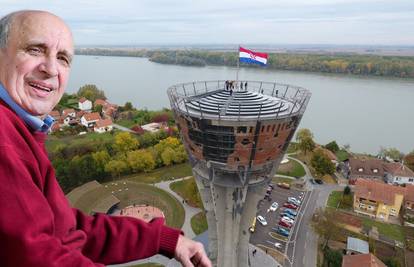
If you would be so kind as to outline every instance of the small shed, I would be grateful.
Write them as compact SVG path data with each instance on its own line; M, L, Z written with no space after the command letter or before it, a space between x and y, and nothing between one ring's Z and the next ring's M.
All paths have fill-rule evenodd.
M368 254L369 252L369 243L363 240L351 237L348 237L347 240L347 255L364 254Z

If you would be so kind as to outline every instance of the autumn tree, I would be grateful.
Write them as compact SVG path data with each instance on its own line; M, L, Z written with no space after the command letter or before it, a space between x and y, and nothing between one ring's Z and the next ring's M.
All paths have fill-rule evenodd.
M139 150L131 151L127 153L127 157L126 159L129 166L133 172L138 172L142 171L147 172L154 169L155 167L155 161L151 152L143 149Z
M323 246L324 250L327 247L329 240L335 239L341 237L342 233L342 229L338 223L338 216L336 210L326 208L326 209L319 208L315 212L311 224L314 230L319 236L323 241Z
M412 152L405 156L404 159L404 164L409 168L414 171L414 151L412 151Z
M384 157L388 157L395 160L402 160L402 159L404 156L404 154L397 149L395 148L388 148L381 147L380 149L379 156Z
M137 139L128 132L121 132L115 135L114 149L119 153L126 153L129 151L135 150L139 147L139 143Z
M119 178L121 174L126 172L128 170L128 166L126 162L122 160L110 160L105 166L105 171L111 174L113 178L114 177L118 177Z
M322 176L326 174L330 174L330 175L334 174L335 168L335 166L324 152L322 149L316 149L313 154L312 158L311 159L311 165L315 170L318 175Z
M313 151L315 147L315 143L313 140L313 135L311 131L309 129L303 128L298 131L296 136L296 140L298 144L298 148L306 154L309 151Z
M89 100L93 102L94 102L98 99L101 99L106 100L106 97L104 91L100 90L99 90L97 86L93 84L87 84L83 86L78 90L77 95L80 97L84 97Z

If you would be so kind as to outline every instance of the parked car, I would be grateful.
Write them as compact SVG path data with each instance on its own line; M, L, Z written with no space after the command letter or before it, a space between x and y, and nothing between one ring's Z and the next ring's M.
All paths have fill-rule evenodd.
M254 217L251 225L249 228L249 231L252 233L254 233L256 224L256 217Z
M282 217L287 217L293 220L296 219L294 218L296 217L291 214L287 212L284 212L280 214Z
M278 207L279 206L277 202L273 202L270 207L269 210L272 211L276 211Z
M280 227L278 227L276 231L277 233L283 236L288 237L289 235L289 231L287 229Z
M284 221L280 220L278 223L279 225L287 228L290 228L294 225L289 223L288 223Z
M286 216L283 217L282 216L280 220L288 223L293 224L294 223L294 219L292 219Z
M290 189L290 184L286 183L279 183L281 182L277 183L277 187L278 186L285 189Z
M259 215L258 214L257 219L263 226L266 226L267 225L267 221L266 220L263 216Z
M298 197L299 200L302 201L305 194L304 192L300 192L299 196Z
M324 183L323 182L321 179L315 179L315 182L320 185Z
M288 200L288 202L297 206L300 206L301 202L295 198L291 197L289 197Z
M289 213L294 216L297 216L298 213L296 213L298 212L292 209L287 208L283 211Z
M291 203L286 203L282 206L284 207L296 210L296 209L299 207Z
M314 179L310 179L309 181L313 184L315 184L316 183Z
M282 247L282 244L278 242L275 242L275 247L279 249Z

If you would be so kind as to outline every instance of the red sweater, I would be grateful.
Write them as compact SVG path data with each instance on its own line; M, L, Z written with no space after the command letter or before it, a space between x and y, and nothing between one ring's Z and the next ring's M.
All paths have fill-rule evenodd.
M113 217L102 214L94 216L88 216L77 210L71 208L56 180L54 170L49 160L44 145L46 134L30 131L21 119L0 100L0 265L16 267L47 266L55 266L59 267L100 266L107 264L120 263L147 257L160 253L169 257L173 256L180 231L165 226L161 218L148 223L132 218L122 217Z

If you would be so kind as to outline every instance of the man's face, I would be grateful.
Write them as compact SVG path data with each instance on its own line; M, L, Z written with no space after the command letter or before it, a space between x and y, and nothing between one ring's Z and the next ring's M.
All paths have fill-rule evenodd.
M70 66L73 55L73 42L71 33L67 26L58 18L50 14L37 12L38 13L28 13L17 15L9 34L8 42L6 48L0 50L0 81L6 89L13 100L25 110L33 115L40 116L49 113L59 101L63 94L69 77Z

